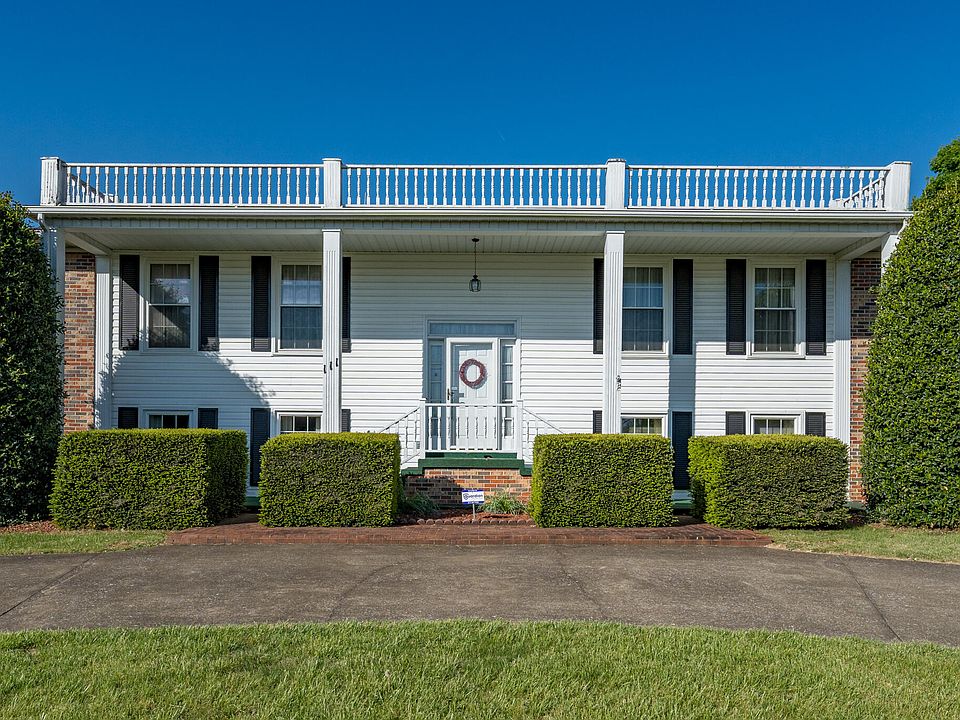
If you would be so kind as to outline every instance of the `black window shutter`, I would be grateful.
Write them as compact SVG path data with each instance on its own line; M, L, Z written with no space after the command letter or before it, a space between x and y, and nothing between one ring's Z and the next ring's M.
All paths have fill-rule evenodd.
M351 409L341 409L341 432L351 432Z
M139 409L136 407L118 407L118 421L117 425L118 429L137 429L139 424Z
M746 413L741 411L736 412L726 412L725 417L725 435L741 435L746 434Z
M822 356L826 354L826 260L807 260L806 267L806 355Z
M351 257L342 257L342 308L341 312L342 316L341 320L342 338L341 348L342 352L351 352L352 348L351 333Z
M270 308L271 260L270 256L251 256L251 351L256 352L271 352Z
M726 355L746 355L746 261L742 259L727 259L726 264Z
M680 355L689 355L693 353L693 261L689 259L674 259L673 264L673 354Z
M593 433L602 433L602 410L594 410L592 414L592 429Z
M688 467L689 463L688 442L692 434L693 413L688 411L678 411L672 413L672 427L671 440L674 452L675 461L673 475L675 489L684 490L689 489L689 480Z
M603 354L604 301L604 260L601 258L594 258L593 287L593 350L594 354Z
M268 409L260 408L252 408L250 412L250 485L255 487L259 484L260 466L260 453L261 447L270 437L270 414Z
M807 412L805 415L805 435L826 437L826 413L822 412Z
M199 325L198 350L203 351L219 351L218 315L219 275L219 256L199 256Z
M138 350L140 333L139 329L140 283L140 258L136 255L121 255L119 259L120 293L119 346L121 350Z
M205 429L218 429L218 408L198 408L198 418L197 427Z

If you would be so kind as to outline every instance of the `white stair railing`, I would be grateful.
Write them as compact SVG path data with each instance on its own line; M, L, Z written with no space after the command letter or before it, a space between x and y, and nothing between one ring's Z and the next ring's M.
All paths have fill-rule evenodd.
M526 462L532 465L533 457L533 446L537 435L546 434L562 434L564 431L521 405L520 447L519 451L520 457Z
M378 432L386 434L397 434L400 442L401 450L401 467L406 467L416 463L422 455L421 428L422 407L418 407L407 413Z

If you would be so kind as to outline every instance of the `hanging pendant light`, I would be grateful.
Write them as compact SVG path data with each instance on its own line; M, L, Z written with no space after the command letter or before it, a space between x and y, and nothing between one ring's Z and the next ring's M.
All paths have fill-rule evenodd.
M479 238L472 238L474 253L474 273L469 285L470 292L477 293L481 291L481 282L477 274L477 247L479 242Z

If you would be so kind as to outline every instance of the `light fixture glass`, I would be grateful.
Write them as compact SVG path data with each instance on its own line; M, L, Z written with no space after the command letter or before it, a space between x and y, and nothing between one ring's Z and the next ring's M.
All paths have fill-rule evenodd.
M469 285L470 292L477 293L481 291L481 282L477 273L477 247L479 242L479 238L474 238L472 239L474 250L474 273Z

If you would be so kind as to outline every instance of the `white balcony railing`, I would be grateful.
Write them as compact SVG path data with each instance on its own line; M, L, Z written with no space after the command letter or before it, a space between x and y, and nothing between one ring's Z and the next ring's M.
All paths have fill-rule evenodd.
M886 181L891 168L862 167L842 168L791 167L733 167L629 166L627 170L627 205L632 208L759 209L856 209L885 210Z
M644 210L686 211L691 210L876 210L905 211L909 195L909 163L896 163L883 167L747 167L627 165L623 160L611 160L602 165L351 165L327 158L322 164L276 165L71 163L55 158L42 159L41 205L94 206L276 208L431 209Z
M602 165L560 166L417 166L353 165L344 167L343 204L352 207L478 207L492 208L525 207L603 208L607 168Z
M401 464L406 467L414 464L429 453L456 453L479 452L513 453L528 462L532 461L533 444L537 435L559 433L558 428L523 407L522 403L506 403L475 405L444 403L428 403L422 400L419 406L385 428L381 432L398 434L401 446Z

